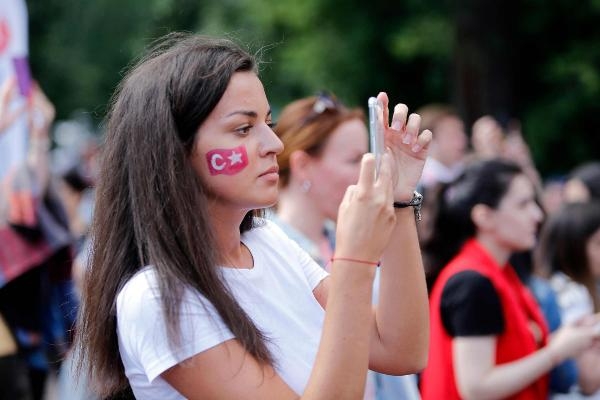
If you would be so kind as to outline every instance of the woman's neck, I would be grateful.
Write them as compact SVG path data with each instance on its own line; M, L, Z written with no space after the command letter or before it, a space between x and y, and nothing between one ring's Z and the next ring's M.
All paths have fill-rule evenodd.
M217 248L219 249L217 261L220 265L247 268L252 266L251 258L249 261L249 251L241 242L240 225L247 211L236 211L229 208L225 208L217 204L213 204L209 206L209 216Z
M305 193L295 193L287 188L280 191L280 198L277 207L277 214L280 219L291 226L317 245L319 245L324 237L323 233L325 217L319 213L317 207Z
M497 263L500 267L504 267L507 263L513 251L505 247L492 237L488 235L482 234L477 234L476 239L488 252L491 256Z

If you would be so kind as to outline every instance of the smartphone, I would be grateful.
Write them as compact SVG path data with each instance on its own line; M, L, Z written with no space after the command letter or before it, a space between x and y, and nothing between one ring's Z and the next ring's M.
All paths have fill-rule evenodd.
M31 93L32 87L32 83L31 72L27 56L17 57L13 58L13 65L17 78L17 82L19 89L20 94L24 97L28 97Z
M374 97L370 97L368 101L369 117L369 152L375 154L376 166L376 176L378 176L382 157L385 151L384 134L383 105L380 100Z

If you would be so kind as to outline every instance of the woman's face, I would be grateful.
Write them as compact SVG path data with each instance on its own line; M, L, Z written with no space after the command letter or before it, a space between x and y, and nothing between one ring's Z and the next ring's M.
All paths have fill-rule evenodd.
M538 227L543 218L543 212L535 200L535 193L533 185L527 177L523 175L517 175L513 179L506 194L500 202L498 208L493 211L493 226L492 233L501 246L512 252L529 250L535 246L537 235Z
M569 203L586 202L590 200L590 194L589 190L585 184L581 180L577 178L572 178L565 183L564 190L564 200Z
M271 129L271 111L261 82L254 72L237 72L232 77L220 101L199 128L196 135L192 158L194 168L206 186L210 196L218 199L220 205L227 205L244 210L267 207L272 205L277 201L279 176L276 157L283 149L283 144Z
M600 280L600 226L595 232L588 240L586 244L586 254L588 262L589 267L592 274L596 280Z
M361 160L364 153L368 151L368 135L366 127L361 119L352 119L342 123L333 131L327 140L319 156L311 158L310 165L308 171L311 187L308 193L314 201L315 205L325 217L335 221L337 217L337 211L347 188L358 181Z
M468 139L464 129L464 124L458 117L452 116L446 116L435 127L433 144L435 148L435 158L447 166L452 167L464 161L468 144Z

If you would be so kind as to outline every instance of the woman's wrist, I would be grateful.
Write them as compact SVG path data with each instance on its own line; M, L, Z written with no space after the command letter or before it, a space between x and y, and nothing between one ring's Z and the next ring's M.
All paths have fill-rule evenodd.
M379 260L375 261L373 260L350 257L333 256L330 260L330 263L333 263L337 261L343 261L351 263L366 265L374 266L375 267L379 267L381 263Z
M415 191L414 189L407 189L400 191L396 191L394 194L394 202L407 202L411 200Z
M416 220L419 221L421 220L421 208L423 200L423 196L418 192L414 191L412 196L410 200L406 201L396 201L392 204L397 211L399 209L412 208L414 212Z
M378 261L374 258L361 258L334 256L328 265L328 268L331 273L338 276L341 275L344 282L353 282L360 285L371 285L376 273Z
M554 349L549 346L545 346L545 351L547 355L548 360L550 361L551 369L555 367L561 363L562 362L561 358L554 350Z

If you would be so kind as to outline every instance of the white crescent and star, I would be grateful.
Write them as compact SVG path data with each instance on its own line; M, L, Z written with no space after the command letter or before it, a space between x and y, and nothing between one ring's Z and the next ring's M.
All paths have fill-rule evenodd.
M232 165L243 162L242 161L242 155L241 153L237 153L234 151L232 151L232 154L227 158L231 161L231 165Z
M222 156L219 154L213 154L211 158L211 164L212 168L218 171L220 171L224 169L226 165L226 162L221 162L223 163L217 164L218 159L219 160L223 160L223 156Z
M223 170L227 165L227 163L224 158L221 154L216 153L211 156L210 164L214 170L219 171ZM230 160L230 165L232 166L239 163L242 163L242 154L235 151L232 151L230 155L226 157Z

